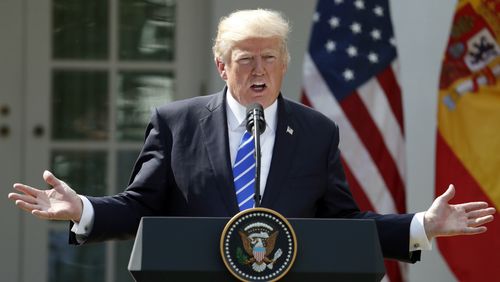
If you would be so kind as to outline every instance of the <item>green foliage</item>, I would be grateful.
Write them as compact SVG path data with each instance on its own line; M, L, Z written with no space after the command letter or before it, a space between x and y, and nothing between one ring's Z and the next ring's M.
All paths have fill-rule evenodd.
M236 250L236 255L237 261L241 264L247 264L248 258L248 257L241 248L242 247L238 247Z

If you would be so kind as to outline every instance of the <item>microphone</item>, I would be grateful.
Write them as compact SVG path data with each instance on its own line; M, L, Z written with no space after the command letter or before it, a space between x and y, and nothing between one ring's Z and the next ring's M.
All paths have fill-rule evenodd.
M251 133L254 137L255 151L255 159L256 163L255 170L254 195L255 207L259 207L261 198L260 193L260 177L261 159L260 140L260 136L265 130L265 124L264 111L262 105L255 103L247 106L247 112L246 116L247 120L246 127L247 131Z
M247 120L246 128L248 132L252 133L254 128L258 129L257 132L259 135L263 133L264 132L266 127L265 124L265 120L263 107L259 103L255 103L250 105L247 107L247 112L246 116Z

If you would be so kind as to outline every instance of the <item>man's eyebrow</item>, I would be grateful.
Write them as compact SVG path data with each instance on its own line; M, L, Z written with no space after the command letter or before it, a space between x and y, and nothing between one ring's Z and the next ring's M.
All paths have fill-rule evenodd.
M235 54L236 55L244 55L253 54L253 52L247 51L238 51L234 52Z
M246 50L236 49L237 50L233 50L233 54L237 55L246 54L252 54L252 52Z
M269 48L265 49L261 52L264 53L279 53L280 51L276 49L272 48Z

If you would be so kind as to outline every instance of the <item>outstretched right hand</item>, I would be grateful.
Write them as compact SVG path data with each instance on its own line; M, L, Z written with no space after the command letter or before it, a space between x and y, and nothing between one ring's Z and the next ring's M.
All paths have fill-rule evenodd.
M80 221L83 208L83 204L77 193L64 182L55 177L51 172L45 171L43 174L44 181L53 187L51 190L40 190L17 182L13 187L21 193L9 193L8 198L14 201L18 207L42 219L59 220L72 220L76 222Z

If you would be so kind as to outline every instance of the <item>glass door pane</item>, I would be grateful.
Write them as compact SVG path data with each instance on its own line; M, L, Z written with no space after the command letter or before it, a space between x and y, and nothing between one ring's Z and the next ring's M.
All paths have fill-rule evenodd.
M165 104L174 100L174 84L175 80L172 72L148 72L126 71L121 71L118 75L118 95L116 103L116 123L117 130L116 135L119 141L142 141L144 138L144 129L151 116L152 108Z
M173 61L175 49L176 7L176 2L173 0L120 0L119 7L119 60L140 60L163 61Z
M94 71L54 70L52 74L53 75L52 112L52 136L53 140L104 140L108 138L109 134L109 125L108 80L106 71Z
M109 51L108 45L109 33L108 27L109 25L109 2L101 0L53 0L52 11L53 15L52 20L52 58L57 59L107 59Z
M52 227L49 233L49 258L48 262L49 266L49 282L65 282L69 281L92 282L105 282L105 246L102 244L94 244L78 247L68 245L68 230L67 223L55 223L59 228Z

